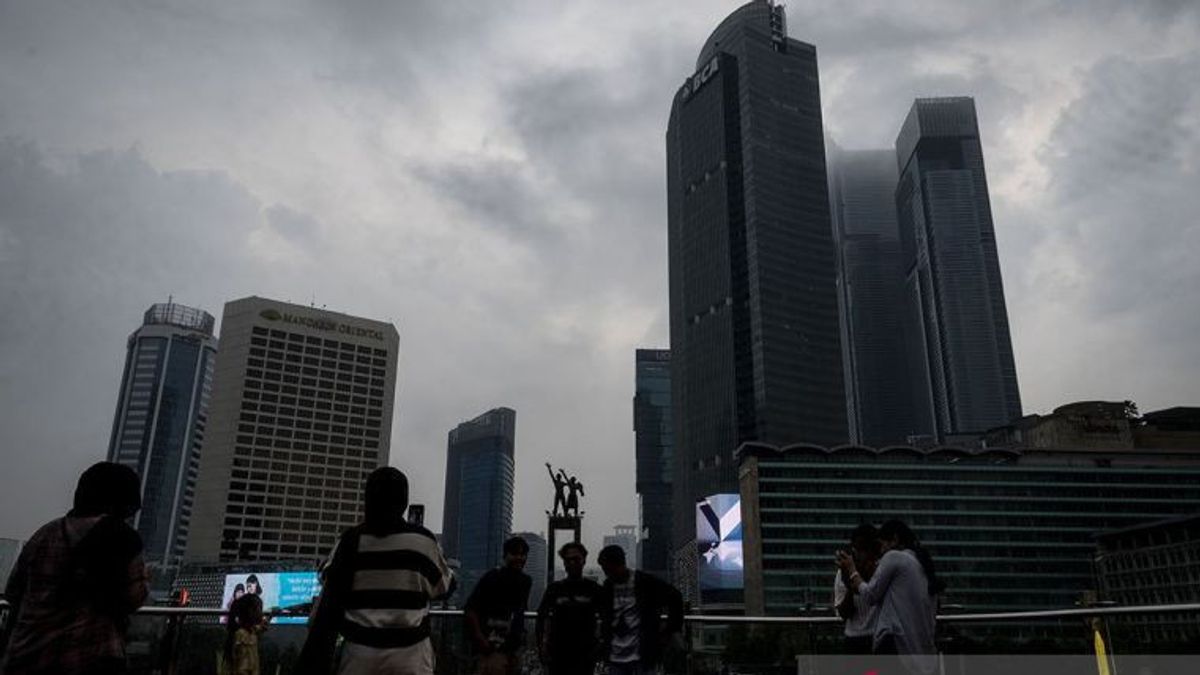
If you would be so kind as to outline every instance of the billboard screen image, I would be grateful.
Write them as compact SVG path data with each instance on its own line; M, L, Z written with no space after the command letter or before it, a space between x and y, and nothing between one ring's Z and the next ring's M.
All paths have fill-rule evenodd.
M743 557L740 494L716 494L698 501L696 509L696 534L698 558L698 578L700 591L739 590L743 589Z
M236 596L248 592L258 592L262 600L264 611L272 611L293 608L311 603L320 592L320 584L317 572L313 571L302 572L258 573L243 573L226 575L221 607L228 608ZM278 617L272 618L271 623L306 623L307 617Z

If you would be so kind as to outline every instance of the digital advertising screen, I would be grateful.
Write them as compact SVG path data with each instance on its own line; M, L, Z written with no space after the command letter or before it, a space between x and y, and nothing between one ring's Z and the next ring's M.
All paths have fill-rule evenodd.
M735 591L743 589L743 556L740 494L716 494L698 501L696 509L696 535L698 554L698 576L699 588L702 594L708 591Z
M320 592L320 584L317 572L313 571L271 573L267 572L243 573L226 575L222 601L222 608L228 608L235 598L245 593L258 593L262 600L264 611L270 611L293 608L311 603ZM302 615L294 617L273 617L270 623L305 623L308 619Z

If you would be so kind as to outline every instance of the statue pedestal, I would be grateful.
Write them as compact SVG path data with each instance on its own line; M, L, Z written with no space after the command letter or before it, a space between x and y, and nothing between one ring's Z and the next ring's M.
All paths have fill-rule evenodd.
M581 516L563 516L548 514L547 584L553 583L556 566L554 562L558 550L557 541L557 531L571 531L574 537L568 541L581 542Z

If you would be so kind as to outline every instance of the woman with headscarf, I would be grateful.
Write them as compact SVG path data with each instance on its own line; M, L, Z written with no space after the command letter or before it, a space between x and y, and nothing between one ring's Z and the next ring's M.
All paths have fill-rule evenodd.
M903 521L891 520L883 524L879 531L879 540L883 553L869 582L863 579L852 556L843 551L837 553L837 565L847 576L851 589L870 605L879 607L873 638L873 653L881 655L898 655L900 661L908 672L924 675L932 674L937 668L936 649L934 638L937 597L944 589L944 583L937 577L931 556L921 545L912 530Z
M140 481L132 468L103 461L87 469L79 479L71 511L41 527L27 542L9 579L5 595L12 605L13 627L2 670L7 675L111 675L125 672L125 633L130 615L145 601L148 590L140 536L125 522L140 509Z

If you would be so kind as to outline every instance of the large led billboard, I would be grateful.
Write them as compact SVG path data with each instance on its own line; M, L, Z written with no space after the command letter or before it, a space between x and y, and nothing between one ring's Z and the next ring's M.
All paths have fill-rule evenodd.
M320 584L317 572L312 571L271 573L267 572L231 574L226 575L222 601L222 608L228 608L236 596L249 592L257 592L262 600L264 611L271 611L296 608L310 604L320 592ZM305 623L308 619L302 615L295 617L273 617L271 623Z
M696 509L696 536L698 555L698 583L702 595L707 591L730 591L744 589L743 570L742 526L739 494L716 494L698 501Z

